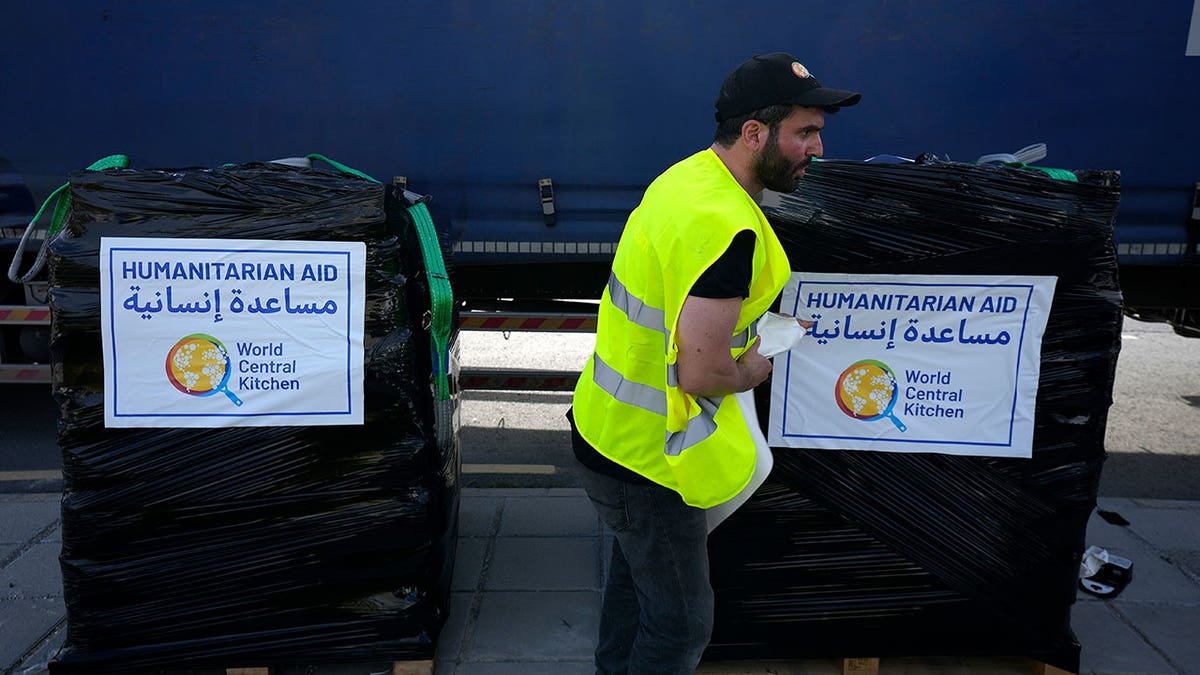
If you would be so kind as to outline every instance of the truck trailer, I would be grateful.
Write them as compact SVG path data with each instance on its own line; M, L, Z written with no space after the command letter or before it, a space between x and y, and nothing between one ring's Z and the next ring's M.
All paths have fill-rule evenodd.
M875 1L732 3L549 2L232 2L225 0L66 2L13 4L0 24L0 60L6 77L0 107L0 158L5 198L0 203L4 263L33 211L73 171L114 152L125 154L140 168L196 167L322 153L425 196L453 251L457 297L464 311L587 312L577 301L598 298L624 222L648 183L670 164L708 145L715 125L712 104L724 75L754 53L791 51L825 84L862 92L862 103L827 119L826 157L861 161L883 155L967 162L1024 158L1017 150L1045 147L1044 166L1121 171L1122 197L1114 234L1128 315L1169 322L1183 335L1200 336L1200 130L1193 120L1200 105L1200 0L1134 4L1105 0L1082 3ZM0 300L0 380L46 381L44 289L6 281Z

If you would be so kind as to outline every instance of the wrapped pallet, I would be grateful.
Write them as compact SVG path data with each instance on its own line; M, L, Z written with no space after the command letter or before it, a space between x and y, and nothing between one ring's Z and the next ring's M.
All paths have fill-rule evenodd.
M717 622L707 659L922 656L1030 657L1077 673L1080 647L1069 626L1087 519L1095 506L1121 328L1121 297L1111 233L1119 199L1115 172L1046 173L1028 168L965 165L934 161L905 164L824 162L814 165L798 191L767 211L796 271L856 275L1028 275L1058 278L1042 342L1029 457L966 456L929 451L895 452L771 446L775 464L770 478L741 510L714 531L710 539ZM769 428L770 386L756 391L762 427ZM889 422L853 423L876 434L903 435ZM788 377L777 359L773 378Z
M248 164L209 169L161 171L116 168L72 174L66 229L51 242L53 392L60 406L59 440L64 462L62 571L68 616L67 644L51 667L54 672L122 673L175 669L429 659L447 612L457 529L460 460L454 423L455 373L445 368L456 339L430 336L431 282L416 224L423 210L368 178L275 164ZM362 254L362 295L353 295L334 264L303 267L237 262L248 251L278 256L334 248ZM301 324L326 330L340 349L296 357L307 348ZM117 255L170 250L174 263L120 262ZM299 299L317 280L334 290L324 304ZM283 277L282 296L251 296L252 283L276 283ZM146 381L113 376L114 367L145 367ZM321 386L343 410L312 409ZM267 333L257 342L237 336L254 321ZM156 337L169 320L180 339L166 343ZM204 293L188 296L188 279L203 279ZM285 403L283 412L265 406L275 396ZM321 377L340 378L341 388L324 386ZM340 367L322 373L322 356Z

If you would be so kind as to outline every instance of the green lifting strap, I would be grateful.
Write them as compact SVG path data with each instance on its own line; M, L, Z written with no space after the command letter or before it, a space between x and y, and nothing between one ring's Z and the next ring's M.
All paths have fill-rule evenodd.
M1035 170L1044 173L1054 179L1069 182L1078 182L1078 177L1071 171L1064 169L1029 165L1022 162L1006 162L1002 165L1012 168L1018 168Z
M48 196L27 226L18 245L8 272L9 279L15 283L24 283L33 279L40 271L44 265L49 241L59 233L65 224L70 206L69 182L55 190ZM24 254L24 249L39 220L52 201L55 205L50 227L42 243L34 263L24 275L19 275L19 266ZM131 162L128 156L116 154L104 157L88 166L87 170L99 171L114 168L127 168Z
M70 196L68 192L56 205L47 238L53 238L65 224L70 205ZM129 156L116 154L107 156L98 160L87 167L87 170L98 171L114 168L128 168L130 164ZM69 183L60 186L51 196L52 197L69 188ZM50 198L48 198L34 218L35 223L45 208Z
M451 330L453 295L433 221L425 204L418 203L408 208L408 212L413 221L419 239L431 296L431 334L433 341L433 358L435 387L438 400L443 401L450 399L448 375L449 367L449 338Z
M318 153L310 153L305 157L310 160L318 160L326 162L338 170L344 173L360 177L376 183L381 183L378 180L360 171L336 161Z

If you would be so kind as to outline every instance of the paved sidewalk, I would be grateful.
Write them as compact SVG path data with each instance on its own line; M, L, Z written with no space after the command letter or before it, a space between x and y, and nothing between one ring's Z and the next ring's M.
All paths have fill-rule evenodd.
M602 581L605 537L587 498L578 489L466 489L463 496L460 537L450 617L439 642L436 658L437 675L581 674L593 672L590 661L596 633ZM1115 599L1105 601L1080 592L1071 623L1083 647L1081 672L1098 674L1200 675L1200 503L1102 498L1100 508L1118 513L1131 523L1127 526L1112 525L1093 516L1086 541L1134 561L1134 582ZM46 672L46 664L65 639L63 598L57 560L60 543L57 495L0 495L0 675L33 675ZM882 673L980 673L1023 672L1021 664L943 660L884 660ZM811 660L794 669L774 672L841 673L838 663Z

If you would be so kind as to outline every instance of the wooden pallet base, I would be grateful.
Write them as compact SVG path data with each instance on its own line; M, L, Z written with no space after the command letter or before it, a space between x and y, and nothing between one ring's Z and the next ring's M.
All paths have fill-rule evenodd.
M1069 672L1044 663L1025 659L961 659L957 658L935 659L884 659L868 657L820 660L747 662L749 661L703 663L696 671L696 675L975 675L1075 675Z
M432 660L424 660L420 661L397 661L392 663L391 675L433 675L434 669L434 664ZM226 675L272 675L272 669L268 667L258 667L254 668L226 668Z

